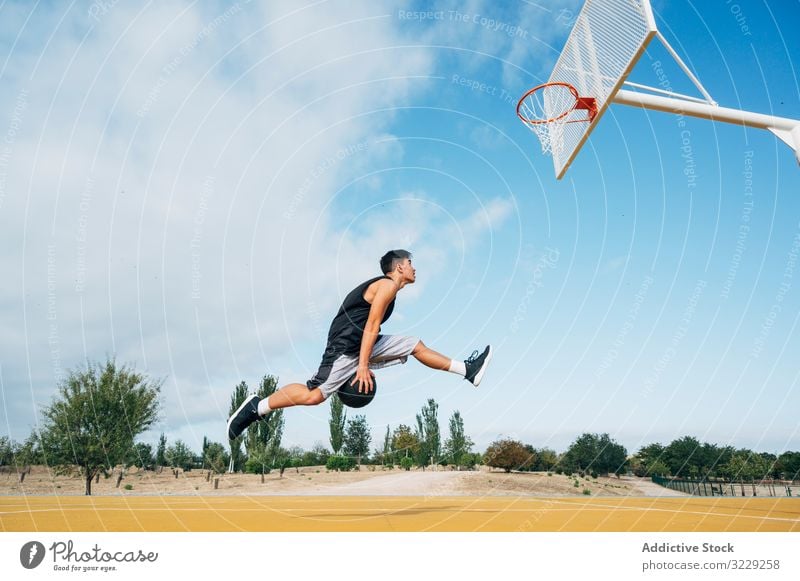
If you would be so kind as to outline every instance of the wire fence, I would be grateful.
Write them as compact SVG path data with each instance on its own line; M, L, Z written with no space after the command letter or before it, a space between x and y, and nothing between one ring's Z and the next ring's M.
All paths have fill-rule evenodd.
M742 480L732 481L721 479L689 479L667 478L653 475L652 479L654 483L669 489L696 496L758 497L800 497L800 481L758 480L746 481Z

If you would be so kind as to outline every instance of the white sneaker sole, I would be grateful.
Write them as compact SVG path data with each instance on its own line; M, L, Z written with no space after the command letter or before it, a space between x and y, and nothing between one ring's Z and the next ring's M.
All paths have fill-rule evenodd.
M489 351L486 358L485 357L484 363L479 371L476 375L473 384L476 387L478 387L482 380L484 374L488 366L488 365L492 358L493 350L491 346L489 346Z
M226 434L230 440L231 423L253 398L259 399L257 395L254 394L244 400L242 404L237 409L230 417L227 423L227 429Z

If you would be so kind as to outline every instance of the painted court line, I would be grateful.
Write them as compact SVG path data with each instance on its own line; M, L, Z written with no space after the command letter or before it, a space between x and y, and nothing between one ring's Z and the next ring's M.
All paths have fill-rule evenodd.
M744 507L730 507L720 506L718 511L700 511L681 508L663 508L648 506L630 506L610 504L576 504L568 501L548 500L544 503L563 505L559 508L546 506L525 508L501 507L495 508L465 507L445 507L415 504L400 507L394 506L379 506L356 507L326 506L278 507L266 505L258 505L261 509L276 512L307 513L322 512L382 512L399 513L424 507L429 512L453 512L488 513L507 512L516 513L539 512L611 512L615 511L638 512L658 512L672 514L690 514L700 516L734 516L741 518L764 520L771 520L800 523L800 512L796 518L767 516L762 514L755 515L739 514L743 510L749 510ZM162 506L154 507L132 505L119 507L97 506L86 507L61 505L56 507L0 511L0 515L76 512L161 512L165 511L186 512L206 512L210 509L216 513L250 513L254 509L246 507L235 507L215 506L209 504L203 507Z
M557 532L578 531L800 531L800 499L742 499L610 498L584 499L537 497L414 497L298 496L130 497L76 497L56 497L0 498L0 530L9 531L188 531L375 531L521 531L536 530Z

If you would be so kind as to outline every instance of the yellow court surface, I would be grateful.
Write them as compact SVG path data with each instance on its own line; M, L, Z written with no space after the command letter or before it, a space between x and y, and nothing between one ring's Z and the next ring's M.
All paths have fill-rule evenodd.
M278 532L282 531L309 532L351 531L356 532L526 532L757 532L761 531L800 532L800 498L602 498L462 497L246 496L54 497L0 497L0 531L81 532L97 531L120 532Z

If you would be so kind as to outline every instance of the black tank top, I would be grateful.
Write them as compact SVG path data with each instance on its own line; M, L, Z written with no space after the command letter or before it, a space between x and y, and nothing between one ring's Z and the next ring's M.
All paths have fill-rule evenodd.
M385 278L389 280L389 276L380 276L371 279L359 285L346 296L337 314L331 323L324 358L338 357L340 355L359 355L364 329L367 322L371 306L363 297L365 291L372 283ZM381 324L387 321L392 314L395 304L394 298L389 304L382 319Z

